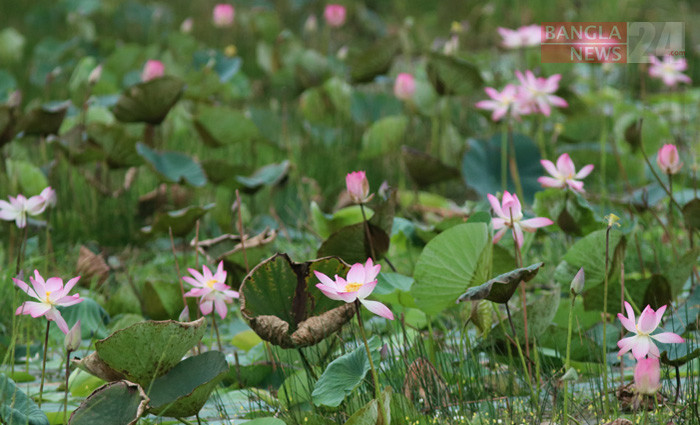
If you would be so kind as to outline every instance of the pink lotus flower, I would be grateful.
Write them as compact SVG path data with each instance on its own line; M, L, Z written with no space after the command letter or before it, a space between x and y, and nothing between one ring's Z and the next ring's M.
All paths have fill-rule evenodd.
M160 77L164 75L164 65L161 61L155 60L148 60L145 65L142 72L142 81L148 81Z
M344 6L337 4L330 4L325 7L324 13L324 17L328 25L332 27L338 27L342 26L345 22L346 18L346 9Z
M494 229L500 229L494 236L493 243L497 243L509 228L511 228L514 240L518 247L522 246L523 240L523 235L522 231L533 232L538 228L554 224L549 218L539 217L523 220L522 208L519 200L516 195L505 191L502 198L502 205L494 195L486 194L494 212L498 217L492 218L492 222Z
M224 283L226 279L227 273L223 268L223 261L221 261L215 274L212 274L208 267L204 264L202 274L193 268L188 268L189 273L195 277L183 276L182 280L195 287L186 293L184 297L200 297L199 304L200 310L204 316L211 313L214 308L223 320L226 316L228 311L226 304L232 303L234 298L239 298L239 292L232 290L229 286Z
M656 78L660 78L666 86L673 87L680 82L690 84L692 80L681 72L687 70L687 63L685 58L681 57L677 59L670 55L665 55L662 63L656 56L650 56L649 76Z
M671 332L664 332L654 335L649 335L659 326L662 317L666 309L665 305L659 308L656 312L648 305L641 314L638 322L635 322L635 315L633 310L629 303L625 301L624 305L628 315L627 318L619 312L617 316L624 327L630 332L634 333L634 336L621 339L617 344L620 349L617 356L621 356L631 349L634 357L639 360L643 358L647 355L658 358L660 354L658 347L654 344L653 340L663 343L681 343L685 340L680 336Z
M521 111L518 94L518 90L516 86L508 83L500 93L495 88L487 87L484 89L487 94L492 100L483 100L476 103L475 106L480 109L490 110L493 111L491 119L494 121L498 121L509 112L513 116L519 115Z
M523 26L515 30L499 27L498 31L503 39L502 42L503 47L512 49L540 45L541 41L541 29L539 25L533 24L535 25Z
M557 91L559 82L561 78L561 74L556 74L548 78L537 77L528 69L524 75L518 71L515 72L521 84L519 91L519 100L523 105L523 111L529 113L540 112L546 116L550 116L551 112L551 106L563 107L567 107L568 103L564 99L552 94Z
M62 278L54 277L49 278L45 281L36 269L33 277L29 278L32 288L20 279L13 278L14 283L23 291L28 295L39 301L26 301L15 311L15 315L28 314L35 318L44 316L50 321L55 321L58 326L64 334L68 333L69 329L67 324L56 307L59 306L69 306L80 303L84 300L78 294L68 295L68 294L79 280L80 276L70 279L64 286Z
M400 73L396 78L393 90L395 95L398 99L405 100L411 99L413 97L416 88L415 79L412 74L406 73Z
M46 207L46 200L40 195L30 197L29 199L19 193L16 197L9 196L10 203L4 200L0 200L0 219L8 221L15 221L18 228L25 228L27 221L27 215L35 216L42 213Z
M369 195L369 184L364 171L357 171L346 174L346 189L352 201L357 204L363 204L371 200L374 195Z
M235 11L233 6L229 4L217 4L213 10L213 20L214 26L219 28L230 27L233 25Z
M334 300L344 301L347 303L351 303L357 300L373 313L390 320L394 319L393 313L385 305L380 302L367 300L366 297L370 295L377 283L376 278L381 268L381 264L374 265L371 258L366 261L365 265L358 263L354 264L350 269L345 280L337 275L334 281L324 274L317 271L313 271L321 283L315 286L328 297Z
M576 174L575 166L568 153L560 155L555 166L550 160L540 160L541 164L552 177L539 177L538 181L543 187L554 188L564 188L568 187L575 191L582 193L586 191L583 188L583 182L575 179L582 179L589 175L595 167L591 164L586 165Z
M670 175L678 173L681 169L684 163L680 161L678 151L675 145L670 144L666 144L658 151L657 158L657 164L661 170L665 173Z
M643 358L638 360L634 372L634 386L638 394L652 395L656 393L660 387L660 367L659 360L653 356L649 358Z
M49 186L42 190L39 196L44 199L44 209L50 207L54 207L57 202L57 198L55 190Z

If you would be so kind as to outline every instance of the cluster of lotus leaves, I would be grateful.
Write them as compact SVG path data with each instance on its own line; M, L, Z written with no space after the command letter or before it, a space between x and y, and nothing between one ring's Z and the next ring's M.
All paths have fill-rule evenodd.
M133 424L144 412L171 417L184 417L196 414L202 407L215 387L229 370L224 354L217 351L209 351L181 360L201 339L206 329L205 318L193 322L161 321L143 321L115 332L108 337L95 343L96 351L82 359L74 361L78 367L110 383L98 388L71 416L70 424L88 424L98 413L101 418L110 417L112 411L133 415Z

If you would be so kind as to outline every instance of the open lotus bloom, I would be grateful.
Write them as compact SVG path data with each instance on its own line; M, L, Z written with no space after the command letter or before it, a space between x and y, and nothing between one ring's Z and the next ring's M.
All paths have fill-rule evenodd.
M638 394L652 395L657 392L660 387L660 367L659 360L653 357L639 359L634 371L634 386Z
M680 82L689 84L691 83L691 79L681 72L687 70L687 63L685 58L681 57L677 58L667 54L661 62L656 56L650 56L649 59L651 64L649 68L649 75L652 77L661 79L666 86L672 87L676 85Z
M15 311L15 315L26 314L30 315L34 318L44 316L50 321L55 321L58 326L64 334L68 333L69 329L67 324L56 307L59 306L67 307L84 301L78 294L68 295L80 278L79 276L71 279L64 286L63 279L56 277L47 278L46 282L36 269L33 277L29 277L31 287L21 280L13 278L14 283L24 292L39 301L26 301Z
M29 215L34 216L42 213L46 207L45 199L38 195L28 199L19 193L16 197L9 196L9 202L0 199L0 219L8 221L15 221L18 228L24 228L27 223L27 216Z
M666 144L658 151L657 158L657 164L662 171L666 174L672 175L677 173L681 170L683 163L679 157L678 151L675 145L671 144Z
M523 242L523 230L529 232L535 232L537 228L544 227L554 223L549 218L539 217L523 220L522 208L519 200L515 194L511 194L506 191L503 195L501 204L494 195L488 194L487 197L493 210L497 217L492 218L492 222L494 229L498 230L493 239L493 243L497 243L503 236L509 227L512 229L512 233L516 244L520 247Z
M541 164L552 177L539 177L538 181L543 187L554 188L568 188L581 193L585 192L583 188L584 183L577 179L582 179L589 175L595 167L591 164L585 165L577 174L575 166L567 152L558 157L556 165L548 160L540 160Z
M354 171L346 175L346 189L353 203L363 204L371 200L373 196L369 194L369 185L365 171Z
M512 84L507 84L501 92L491 87L487 87L484 89L486 93L491 99L489 100L483 100L476 103L475 106L480 109L489 110L493 111L491 118L494 121L498 121L509 113L512 116L517 116L522 112L520 106L517 87Z
M239 298L239 292L232 290L229 286L224 283L226 279L227 273L223 268L223 260L218 265L217 272L213 275L207 266L203 265L202 273L192 268L188 268L189 273L194 277L184 276L182 280L195 287L186 293L184 297L200 297L199 304L200 310L203 315L209 315L215 308L222 320L226 317L228 309L227 304L232 303L234 298Z
M618 317L623 326L630 332L634 333L634 336L621 339L617 344L620 349L618 356L622 356L625 353L631 350L633 355L636 359L641 359L648 355L657 358L661 355L658 348L655 344L653 340L663 343L681 343L685 340L680 336L671 332L663 332L655 335L651 335L659 325L667 306L664 305L655 311L648 305L641 314L637 323L635 320L635 315L633 310L629 303L625 301L624 305L627 313L627 317L618 312Z
M498 31L502 38L502 47L513 49L523 47L536 46L541 44L541 29L539 25L533 24L534 25L523 26L515 30L499 27Z
M376 278L381 268L381 264L374 265L370 257L365 264L357 263L352 266L349 271L346 278L335 276L335 280L330 279L327 275L314 270L314 273L321 283L315 286L320 290L328 297L334 300L339 300L347 303L351 303L357 300L373 313L393 321L394 317L388 307L380 302L366 299L372 292L376 286L377 282Z
M521 84L518 95L522 113L541 113L546 116L550 116L552 106L561 107L568 107L568 103L562 98L553 94L558 90L559 82L561 78L561 74L556 74L547 78L539 77L535 77L531 70L527 70L524 75L518 71L514 72Z

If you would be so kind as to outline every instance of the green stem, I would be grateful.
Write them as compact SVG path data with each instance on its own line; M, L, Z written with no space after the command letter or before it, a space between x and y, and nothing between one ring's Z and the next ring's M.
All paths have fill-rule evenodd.
M48 347L49 333L50 321L47 320L46 332L45 334L44 349L42 365L42 370L40 388L38 403L38 407L41 408L43 391L45 378L45 371L47 355Z
M608 276L609 254L609 237L611 226L608 226L606 231L605 254L604 285L603 318L603 336L602 340L604 372L603 375L603 381L605 413L606 417L609 415L608 384L608 370L606 338L607 336L607 311L608 291Z
M212 312L212 320L213 328L214 328L217 340L219 351L223 352L223 348L221 343L219 331L216 320L216 312Z
M375 398L377 401L379 409L379 419L378 424L389 425L384 423L385 412L381 395L381 391L376 370L374 364L371 351L365 334L363 322L361 316L360 302L356 298L355 303L356 311L360 333L365 347L369 362L374 386Z
M513 179L518 197L523 203L524 201L523 191L520 179L517 163L516 153L513 138L512 129L512 125L513 124L509 123L508 128L508 138L510 150L509 160L510 168L511 175Z
M501 191L504 192L507 190L507 179L508 157L508 137L507 124L505 121L503 130L501 134L501 187L502 185Z
M360 206L363 219L363 223L367 240L370 250L371 257L375 262L379 260L376 256L371 235L369 224L365 214L364 205L360 202Z
M513 323L511 314L509 308L507 301L504 305L506 309L508 319L511 329L517 350L522 364L523 370L528 370L528 364L525 360L525 357L521 348L519 340ZM530 373L526 373L527 382L530 390L532 400L535 406L535 409L538 410L538 400L535 394L533 385L531 379Z
M67 424L67 405L69 384L70 362L70 356L72 352L71 350L67 350L66 360L65 377L64 403L64 419L62 423Z
M569 371L570 365L570 349L572 336L573 318L574 307L576 295L572 290L571 293L571 304L569 312L567 338L566 355L564 371L565 373ZM568 421L568 401L569 397L568 388L568 380L564 382L564 387L563 391L564 395L564 412L563 416L565 425Z

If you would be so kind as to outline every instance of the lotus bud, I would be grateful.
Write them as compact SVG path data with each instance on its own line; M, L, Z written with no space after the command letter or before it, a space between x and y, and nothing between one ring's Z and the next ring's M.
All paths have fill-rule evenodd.
M64 341L64 347L67 352L71 352L76 351L79 347L82 340L81 331L81 323L79 319L75 324L65 336Z
M234 7L229 4L217 4L213 10L213 20L214 26L220 28L231 27L233 24L235 13Z
M148 60L146 63L142 72L142 81L148 81L160 77L164 74L164 65L161 61L155 60Z
M344 6L336 4L330 4L325 7L324 13L324 17L328 25L332 27L341 27L345 23L346 17L346 9Z
M369 191L369 184L364 171L355 171L346 175L346 188L351 199L354 203L361 204L368 202L371 198Z
M666 144L658 151L657 158L657 163L660 169L665 173L671 175L678 173L681 169L683 165L683 162L681 162L679 156L678 151L675 145L670 144Z
M395 82L394 89L394 93L397 98L403 100L407 100L413 97L416 88L415 81L413 75L406 73L400 73L397 77Z
M88 77L88 82L91 86L96 84L100 79L102 74L102 66L101 64L97 66L90 72L90 73Z
M584 268L582 267L575 276L571 283L570 288L572 295L580 295L583 290L585 281L585 277Z

